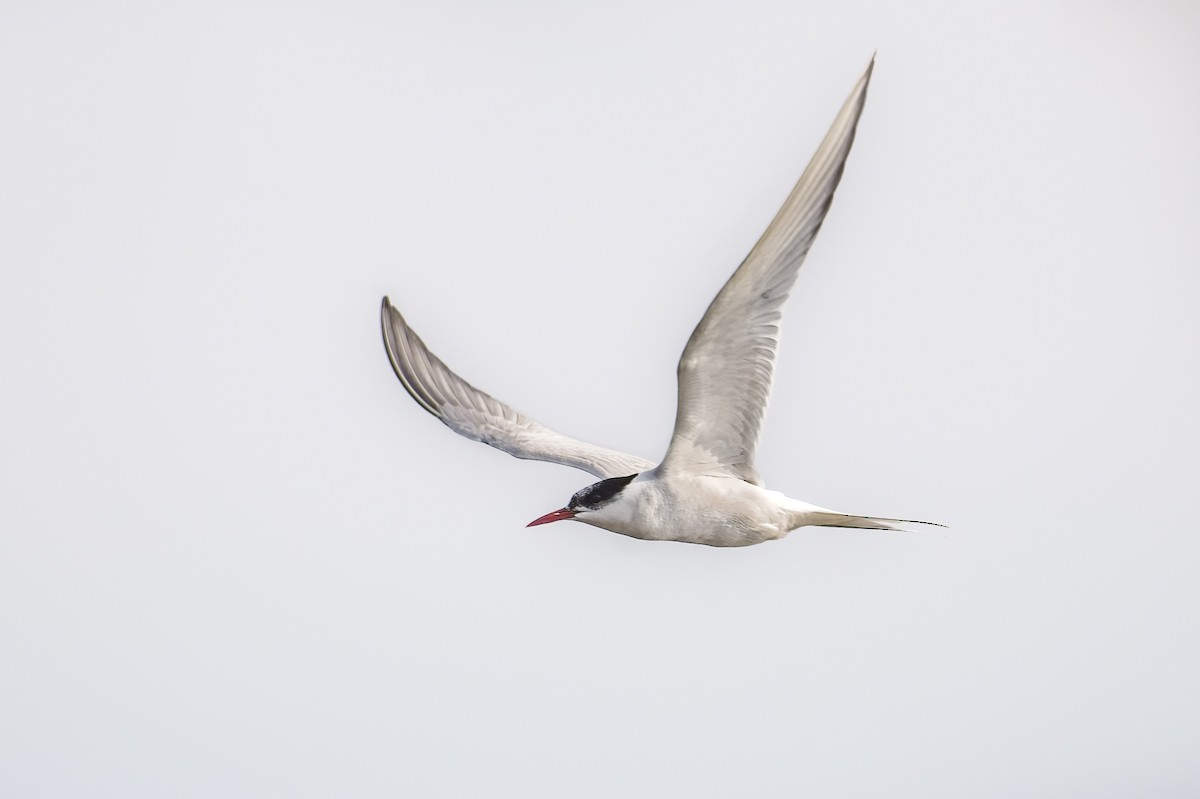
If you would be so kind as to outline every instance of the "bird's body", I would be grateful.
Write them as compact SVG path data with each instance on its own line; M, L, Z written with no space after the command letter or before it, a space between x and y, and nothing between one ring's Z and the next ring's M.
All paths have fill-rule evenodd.
M573 439L548 429L464 381L431 353L385 296L382 309L384 342L395 372L412 397L454 431L522 458L549 461L585 470L604 479L577 492L567 506L538 518L528 526L572 519L638 539L675 541L716 546L745 546L779 538L804 525L900 530L901 520L840 514L765 489L754 465L754 453L773 378L781 308L827 212L852 143L871 74L870 66L850 95L800 180L754 248L714 299L689 340L678 366L678 404L674 434L661 464Z
M687 474L670 477L651 471L637 476L621 493L621 499L579 516L582 522L642 540L670 540L715 546L745 546L779 538L795 527L794 514L788 511L789 499L779 492L767 490L734 478Z
M807 524L836 522L841 515L792 499L781 493L734 478L696 474L665 475L652 471L638 475L621 491L620 499L576 516L580 521L641 540L675 541L721 547L747 546L781 538L794 529Z

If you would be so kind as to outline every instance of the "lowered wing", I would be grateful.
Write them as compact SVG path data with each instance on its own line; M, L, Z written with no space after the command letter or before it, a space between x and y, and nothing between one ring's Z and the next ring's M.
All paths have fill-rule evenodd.
M601 478L625 476L651 469L655 464L638 457L586 443L550 430L469 384L453 372L429 350L385 296L382 303L381 318L384 344L393 368L404 387L416 402L454 431L467 438L487 444L519 458L552 462L581 469Z

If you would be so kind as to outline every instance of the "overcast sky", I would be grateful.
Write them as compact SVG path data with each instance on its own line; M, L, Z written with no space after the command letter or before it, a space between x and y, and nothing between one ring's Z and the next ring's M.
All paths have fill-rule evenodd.
M1200 794L1197 479L1200 474L1200 189L1200 7L1188 2L819 3L59 2L5 3L0 14L0 364L0 794L9 797L1126 797ZM792 296L758 467L771 489L846 512L944 521L951 529L914 535L805 528L780 541L737 551L637 541L575 523L523 528L593 479L581 471L516 460L452 434L408 398L390 370L378 334L378 301L387 293L437 354L474 384L560 431L656 459L664 452L674 413L676 358L702 311L772 217L874 51L876 72L843 183Z

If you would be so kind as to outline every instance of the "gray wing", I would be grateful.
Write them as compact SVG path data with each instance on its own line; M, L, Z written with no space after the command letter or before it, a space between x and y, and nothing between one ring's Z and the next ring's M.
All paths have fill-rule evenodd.
M638 457L586 443L550 430L469 384L453 372L429 350L385 296L382 302L381 319L384 344L396 375L413 399L452 430L467 438L487 444L519 458L552 462L580 469L602 478L625 476L650 470L655 464Z
M864 103L873 65L873 60L840 110L824 140L784 204L752 250L712 302L684 349L678 368L678 408L673 437L661 468L665 472L694 472L736 477L757 484L761 483L754 466L755 449L772 384L782 306L828 210L842 174Z

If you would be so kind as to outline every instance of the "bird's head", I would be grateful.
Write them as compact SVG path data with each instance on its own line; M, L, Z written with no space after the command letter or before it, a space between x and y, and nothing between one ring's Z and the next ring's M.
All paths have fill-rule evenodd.
M633 475L605 479L582 489L572 496L566 507L550 512L529 523L527 527L539 525L562 520L573 519L586 522L589 516L617 501L623 490L639 475Z

